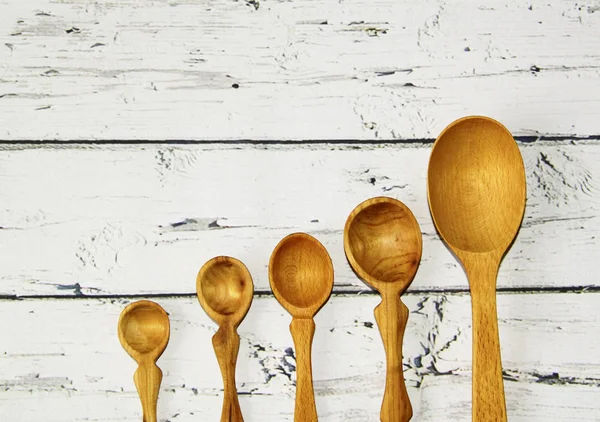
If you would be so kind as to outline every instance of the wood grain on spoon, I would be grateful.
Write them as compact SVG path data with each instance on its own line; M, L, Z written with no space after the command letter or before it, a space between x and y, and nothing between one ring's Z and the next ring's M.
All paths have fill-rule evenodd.
M254 291L252 277L244 264L235 258L220 256L212 259L205 263L198 273L196 285L198 299L203 309L219 326L217 333L213 336L212 342L222 375L224 387L224 395L221 422L244 422L238 398L235 379L235 372L237 357L239 352L240 338L237 332L237 328L249 310L252 300Z
M501 422L507 419L503 384L496 304L496 278L501 261L518 232L524 213L526 197L526 183L524 167L520 152L510 132L498 122L487 117L471 116L452 122L440 135L433 146L428 171L428 198L432 217L441 237L461 262L469 279L472 301L473 337L473 422Z
M272 253L269 265L269 278L271 287L277 300L292 316L292 321L290 327L296 351L297 374L294 422L314 422L318 420L312 380L311 350L315 329L314 316L330 297L334 282L333 266L329 255L321 243L313 237L304 233L294 233L281 240Z
M400 201L386 197L377 197L365 201L357 206L351 213L346 222L344 233L344 248L348 261L358 276L382 295L382 302L375 308L375 316L382 338L386 354L386 383L380 418L382 422L406 422L412 418L412 409L404 381L402 358L402 342L408 318L408 308L401 302L400 295L412 282L420 262L422 250L422 235L418 224L412 212Z
M118 336L123 347L138 364L138 368L134 375L134 380L142 404L143 416L143 422L157 422L157 403L162 376L162 371L156 366L156 362L167 346L170 334L170 327L168 315L161 306L152 301L142 300L130 304L121 313L118 324Z

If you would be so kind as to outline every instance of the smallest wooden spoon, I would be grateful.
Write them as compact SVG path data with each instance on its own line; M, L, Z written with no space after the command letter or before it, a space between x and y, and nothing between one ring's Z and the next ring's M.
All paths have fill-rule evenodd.
M118 336L123 347L139 366L134 375L134 379L142 405L143 413L143 422L157 422L157 403L160 385L162 380L162 371L156 365L156 361L163 353L168 343L170 334L170 325L168 315L160 305L151 301L143 300L129 304L121 313L118 324Z
M224 256L218 256L205 263L198 273L196 286L198 299L202 307L209 317L219 325L219 329L213 337L212 342L222 375L224 386L224 397L221 418L221 422L243 422L243 419L236 390L235 373L236 362L239 350L240 338L237 332L237 328L249 310L252 301L254 289L252 277L244 264L235 258Z

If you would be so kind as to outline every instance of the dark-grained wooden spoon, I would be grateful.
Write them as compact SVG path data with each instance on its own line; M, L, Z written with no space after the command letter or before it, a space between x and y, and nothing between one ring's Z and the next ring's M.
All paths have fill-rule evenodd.
M400 296L412 282L420 262L422 250L422 237L419 225L411 211L400 201L387 197L377 197L365 201L357 206L351 213L346 222L344 233L344 248L349 263L358 276L382 295L382 301L375 309L375 316L382 338L386 354L386 383L380 418L382 422L406 422L412 418L412 409L404 381L402 358L402 341L408 318L409 311L401 301Z

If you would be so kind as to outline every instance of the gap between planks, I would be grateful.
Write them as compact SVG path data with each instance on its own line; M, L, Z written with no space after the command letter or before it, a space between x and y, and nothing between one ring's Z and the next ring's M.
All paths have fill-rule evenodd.
M0 139L0 151L15 149L37 149L49 146L57 146L90 148L95 145L102 146L107 145L117 147L121 146L150 145L166 146L189 145L204 145L209 146L222 145L225 149L229 146L244 145L252 146L285 145L293 146L330 145L354 147L378 145L382 146L393 145L407 145L424 146L431 145L435 142L435 138L380 138L372 140L364 139L313 139L285 140L237 139L233 140L213 139L196 140L192 139L168 139L160 140L144 139L80 140L68 139L64 140L56 139L48 139L35 142L28 140L20 140ZM600 135L571 135L567 136L553 135L540 135L533 136L521 135L513 136L516 142L524 145L543 142L550 143L579 143L583 142L596 144L600 139Z
M304 231L314 235L326 246L334 262L337 290L364 291L365 287L349 269L341 245L343 222L353 207L366 198L381 195L396 197L409 206L419 221L424 237L424 255L411 291L467 290L465 274L435 233L427 205L424 182L430 148L363 145L359 146L143 146L47 147L39 149L6 151L0 154L0 190L4 207L0 209L0 253L6 260L0 271L4 297L73 295L186 294L193 291L195 276L202 263L215 255L235 255L249 266L257 291L268 291L265 266L276 242L291 232ZM528 205L521 232L502 265L497 286L502 289L565 288L569 291L598 285L591 269L598 260L598 249L593 247L598 232L600 195L596 181L600 176L595 165L600 147L586 143L564 143L540 142L521 146L528 175Z
M0 301L62 300L111 299L117 300L126 299L133 299L137 300L146 299L173 299L192 298L196 297L196 293L178 293L136 294L94 295L87 295L80 293L69 296L65 295L0 295ZM498 295L517 294L583 294L600 293L600 286L575 286L561 287L553 286L530 288L519 288L501 287L496 290ZM443 295L449 296L453 295L457 296L470 294L470 289L426 289L425 290L413 289L406 291L402 296ZM360 290L359 288L355 289L338 288L334 285L332 296L340 297L363 296L376 296L380 294L375 291L368 289ZM268 290L254 290L254 298L265 297L274 297L272 291Z

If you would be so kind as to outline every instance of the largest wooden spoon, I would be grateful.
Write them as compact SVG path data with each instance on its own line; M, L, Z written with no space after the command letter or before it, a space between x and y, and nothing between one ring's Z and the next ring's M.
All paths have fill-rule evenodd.
M473 337L473 395L472 420L479 422L501 422L507 420L503 383L496 306L496 280L500 262L517 234L524 212L526 196L526 183L523 161L516 143L508 130L498 122L487 117L469 116L451 123L440 135L433 146L428 169L428 198L432 217L441 237L461 262L468 277L472 299Z

